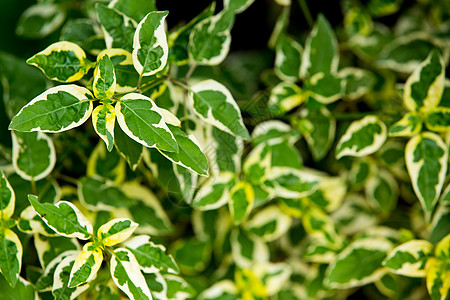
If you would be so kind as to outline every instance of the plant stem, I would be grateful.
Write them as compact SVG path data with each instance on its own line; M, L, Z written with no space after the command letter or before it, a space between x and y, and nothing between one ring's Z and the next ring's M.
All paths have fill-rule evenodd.
M143 74L140 74L139 77L137 85L137 90L139 93L140 90L142 79L143 78Z
M299 4L304 15L309 26L312 27L313 25L313 20L307 4L306 1L307 0L298 0Z
M35 178L31 178L31 182L32 192L34 195L38 196L36 183L34 179Z
M187 84L187 82L190 78L195 69L196 69L197 65L195 62L191 65L191 66L189 70L188 71L185 76L184 80Z
M183 82L179 80L171 78L168 79L175 84L180 86L187 90L188 91L190 91L191 90L189 86Z

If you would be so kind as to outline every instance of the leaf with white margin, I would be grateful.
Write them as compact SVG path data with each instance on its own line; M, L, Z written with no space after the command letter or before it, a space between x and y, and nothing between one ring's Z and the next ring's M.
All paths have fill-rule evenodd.
M289 229L292 223L291 217L283 212L277 205L272 205L264 208L256 213L244 224L244 228L248 231L254 234L259 236L268 242L273 241L285 234Z
M272 296L279 292L283 286L287 283L290 277L293 272L293 269L288 263L281 262L277 263L270 263L256 264L253 270L254 274L259 278L260 278L265 287L265 292L268 296Z
M344 134L339 141L336 150L336 158L339 159L345 156L349 156L360 157L369 155L377 151L385 142L387 135L387 130L386 125L375 116L367 116L359 120L352 122Z
M132 54L124 49L113 48L109 49L106 49L99 53L97 58L98 60L107 54L113 64L116 81L115 90L116 93L125 93L135 91L136 89L139 78L139 75L136 71L133 65Z
M126 248L132 252L135 256L140 265L141 269L144 273L152 273L164 271L165 272L177 274L179 273L179 269L173 257L165 253L167 251L163 245L158 245L150 241L150 237L146 235L140 235L142 236L137 236L129 240L124 244Z
M268 109L275 115L282 115L303 103L305 100L302 89L294 83L290 82L281 82L272 88L269 99L267 103Z
M432 131L439 132L448 132L450 129L450 108L444 107L436 107L431 110L426 112L425 116L424 121L428 129Z
M78 238L84 240L90 239L93 232L92 226L88 220L80 211L76 206L69 202L65 201L60 201L55 204L45 203L39 203L37 196L32 195L28 195L28 199L37 213L45 222L49 227L61 235L68 237Z
M32 100L20 110L10 123L9 129L20 131L36 131L56 133L71 129L81 125L88 119L93 109L93 103L89 100L93 99L91 92L86 88L75 85L61 85L49 89Z
M183 167L200 175L204 176L208 176L208 171L209 167L207 159L201 148L193 135L187 135L177 126L167 124L168 128L172 133L178 145L179 151L177 152L168 152L160 150L160 153L170 160L174 163Z
M64 82L73 82L79 80L88 72L92 65L92 63L86 59L86 55L84 51L81 47L74 43L63 41L52 44L45 49L27 60L28 64L38 67L49 79Z
M19 176L28 181L34 180L37 181L44 178L50 174L56 163L56 157L55 148L53 142L45 133L39 132L24 132L12 131L13 151L13 165L14 169Z
M233 281L225 279L215 283L202 292L198 297L199 300L235 300L239 299L239 292Z
M342 98L345 100L355 100L360 98L370 91L375 84L376 83L376 79L373 73L367 70L359 68L350 67L346 67L339 71L338 75L343 81L344 87L342 93Z
M446 300L450 290L450 271L448 265L448 261L444 261L434 257L430 257L427 261L425 269L426 269L426 284L429 294L433 300Z
M235 227L231 233L230 242L231 242L232 254L233 259L237 266L244 268L249 268L255 264L267 262L269 259L269 249L267 244L259 237L254 235L250 235L243 230Z
M305 82L304 87L305 91L311 94L314 99L321 103L325 104L329 104L341 99L345 84L344 80L337 75L333 73L318 72L308 78Z
M73 288L68 287L70 273L77 257L79 252L74 253L70 253L62 259L55 269L53 278L52 293L55 300L72 300L78 297L82 292L86 291L89 287L89 283Z
M318 184L320 180L318 176L309 172L287 167L273 167L267 176L266 184L273 188L275 195L279 197L290 198L300 198L305 197L311 194L318 188Z
M130 138L143 145L150 148L157 148L161 150L172 152L178 152L179 149L176 141L172 133L166 125L164 116L161 113L161 111L151 99L143 95L136 93L130 93L121 98L121 100L116 104L115 108L117 120L121 128Z
M15 195L14 191L6 177L3 171L0 170L0 220L5 220L9 219L13 215L15 207Z
M433 249L433 245L429 242L425 240L412 240L395 247L383 261L384 266L390 269L391 272L401 275L411 277L425 277L425 265L428 258L432 255Z
M242 13L244 11L256 0L224 0L224 9L233 11L236 14Z
M224 10L219 13L203 20L197 24L191 32L188 47L188 53L191 60L200 65L218 65L225 59L229 51L231 42L231 36L230 31L234 21L234 12L232 11Z
M419 109L428 110L436 107L439 103L443 94L445 78L445 65L443 59L438 50L434 49L428 56L412 74L407 80L404 87L404 104L410 111L418 111Z
M217 176L209 178L200 188L197 192L193 200L192 205L196 209L204 211L217 209L221 207L227 203L229 198L229 193L230 187L233 183L235 176L232 172L222 172L217 174Z
M66 13L62 6L52 3L44 3L40 2L27 8L21 15L16 28L16 34L22 37L34 39L40 39L49 35L58 29L65 21Z
M287 35L282 35L279 40L276 47L275 67L274 71L279 78L286 81L291 81L295 82L299 79L300 75L301 57L302 59L303 48L296 40L291 37Z
M116 218L99 227L97 235L101 241L105 246L112 246L122 242L130 237L139 225L131 220L124 218Z
M204 121L228 133L243 137L245 140L250 138L249 134L243 122L240 109L229 90L222 84L214 80L209 79L195 84L190 89L188 94L189 104L192 108L197 116Z
M376 174L376 176L372 176L366 181L365 186L365 193L371 205L376 209L383 213L387 214L393 211L396 207L397 202L399 195L399 187L397 182L392 174L388 171L384 169L380 169Z
M255 146L262 142L266 142L272 139L276 139L280 138L287 139L289 143L294 144L298 141L300 137L298 133L290 126L282 121L276 120L270 120L268 121L262 122L255 126L252 132L251 138L252 142Z
M163 277L161 273L147 273L149 274L144 274L145 279L148 286L151 292L152 296L154 300L167 300L167 284L164 277Z
M35 284L36 290L40 291L41 292L47 291L51 291L53 282L54 276L55 271L58 265L65 257L70 256L74 256L76 257L80 252L81 251L76 251L70 250L62 253L56 257L51 260L45 267L44 271L40 277L38 279Z
M388 133L390 137L400 137L398 136L406 137L410 137L415 135L421 132L422 128L422 120L420 116L416 112L412 111L407 113L398 121L393 124L389 129L389 133Z
M145 278L141 272L139 264L135 257L128 249L122 248L114 249L114 254L111 259L110 268L111 275L114 282L130 299L147 299L151 300L152 298L150 291L145 280Z
M210 129L212 138L209 143L211 143L211 147L213 151L208 151L207 155L208 155L211 170L216 170L219 172L224 172L228 171L230 172L239 173L241 169L241 161L244 149L244 143L242 138L234 136L215 127L211 126Z
M423 208L427 215L432 212L436 204L442 190L447 170L448 148L444 142L437 134L429 132L425 132L412 138L407 144L405 150L405 157L407 169L410 176L412 185L416 194L420 201Z
M73 288L81 285L92 280L96 277L97 273L100 268L103 261L103 256L102 249L93 245L95 244L91 242L84 245L83 249L76 259L71 270L70 274L68 287Z
M113 106L109 104L103 105L103 104L98 106L93 110L92 115L92 120L94 129L96 132L105 143L107 147L108 151L112 151L114 143L114 139L115 115L115 110Z
M154 11L149 13L141 20L136 29L133 40L133 51L132 53L133 63L136 70L141 76L150 76L164 69L167 63L168 55L169 52L168 47L167 38L164 26L164 21L168 14L168 11Z
M99 141L97 145L91 153L88 159L86 173L87 177L94 177L99 176L104 178L104 180L110 180L117 184L123 183L126 173L126 162L121 157L114 147L111 152L107 151L105 143L103 141ZM127 140L131 140L128 137L127 135Z
M61 236L54 236L50 237L39 234L34 234L34 244L41 266L44 268L56 257L65 252L70 251L81 251L81 246L76 238L69 239L65 237Z
M311 237L318 241L322 241L326 242L330 245L332 245L336 248L340 248L343 243L341 236L337 233L334 222L328 214L317 206L310 206L304 213L302 217L302 223L305 230Z
M101 25L102 30L104 34L106 46L108 48L121 48L127 51L132 51L133 41L133 36L135 29L137 25L135 21L122 13L116 9L110 8L105 5L99 3L95 6L98 19Z
M386 269L381 266L382 262L392 247L392 243L388 240L383 238L368 237L363 239L357 240L351 243L342 251L338 255L335 261L328 266L325 279L325 284L332 289L344 289L362 286L375 281L381 278L386 273ZM360 263L364 260L364 264Z
M338 68L339 60L338 44L336 37L330 24L322 14L319 14L318 18L313 28L306 41L305 48L303 52L301 68L300 73L302 78L305 78L321 72L328 73L336 73Z
M20 231L29 234L41 234L45 236L57 236L57 233L48 227L35 211L31 205L22 210L20 215L20 219L18 221L17 226Z
M108 55L105 54L98 58L97 66L94 71L93 88L94 96L99 99L110 99L114 95L116 83L116 78L115 74L114 65Z
M23 249L22 245L18 237L12 230L8 229L0 229L0 270L3 275L10 285L10 286L14 287L16 284L19 277L20 269L21 271Z
M253 188L250 183L243 181L239 181L235 186L231 188L229 197L228 206L234 224L236 225L240 224L243 220L247 218L252 210L255 197Z
M196 292L189 283L182 278L178 276L170 274L163 274L164 278L167 284L167 300L184 300L192 298L195 296Z

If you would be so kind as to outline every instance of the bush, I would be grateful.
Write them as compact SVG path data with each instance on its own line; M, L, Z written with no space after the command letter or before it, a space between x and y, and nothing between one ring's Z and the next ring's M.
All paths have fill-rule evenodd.
M52 0L35 3L24 10L15 29L17 36L35 41L5 45L5 49L22 48L17 56L7 52L0 53L0 67L4 106L0 134L0 294L2 299L184 299L426 299L447 299L450 286L450 191L448 173L450 133L450 83L444 76L450 53L449 2L428 0L408 4L399 0L341 1L342 21L336 11L330 13L334 25L322 13L312 16L305 0L285 1L226 0L206 5L192 20L167 27L170 11L156 9L155 0L76 1L72 0ZM274 28L264 49L246 50L230 42L233 35L244 44L251 38L239 31L254 23ZM272 18L254 17L264 8ZM25 62L19 53L34 52Z

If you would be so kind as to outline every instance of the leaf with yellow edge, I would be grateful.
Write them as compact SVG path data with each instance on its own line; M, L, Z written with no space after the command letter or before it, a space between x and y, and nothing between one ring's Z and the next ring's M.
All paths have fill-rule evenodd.
M115 108L109 104L104 105L100 105L95 108L92 114L92 120L94 129L96 132L105 143L108 151L112 151L114 143L114 138L115 116Z
M0 170L0 220L5 220L9 219L13 215L15 206L15 194L3 171Z
M113 63L107 54L102 55L98 60L97 66L94 71L93 87L94 97L101 99L110 99L114 95L116 83L116 79L114 67Z
M253 206L254 198L254 192L252 187L249 183L242 181L238 183L231 189L230 194L229 202L228 202L230 213L232 217L235 224L240 224L250 213Z
M422 128L422 121L420 117L417 113L413 111L414 112L409 112L404 115L401 119L393 124L389 129L389 136L394 137L402 136L405 137L410 137L421 132Z
M19 274L21 269L23 248L20 241L18 237L12 230L8 229L0 229L0 271L11 286L14 287L19 279Z
M435 251L435 256L443 260L449 260L450 258L450 234L447 234L437 245Z
M428 129L432 131L439 132L446 132L450 130L450 108L444 107L437 107L427 112L425 116L424 121Z
M100 239L105 246L112 246L122 242L130 237L134 231L138 226L138 224L128 219L124 218L117 218L110 221L100 227L97 234Z
M428 291L430 295L433 300L446 300L449 293L450 287L450 264L448 261L444 261L433 257L428 259L425 269L426 269L426 283Z
M68 287L73 288L90 281L96 277L97 273L100 268L103 261L103 255L102 250L94 245L95 244L91 242L84 245L83 249L76 259L74 263L70 274Z

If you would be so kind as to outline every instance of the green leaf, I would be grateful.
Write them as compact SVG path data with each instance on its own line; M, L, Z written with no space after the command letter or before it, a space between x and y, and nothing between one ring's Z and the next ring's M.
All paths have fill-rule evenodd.
M398 136L410 137L417 134L421 132L422 128L422 121L420 116L416 112L412 111L407 113L398 121L393 124L389 129L389 136L395 137Z
M383 265L389 268L393 273L410 277L425 277L425 264L428 258L432 256L433 246L430 242L423 240L411 240L396 247L392 250L383 262Z
M234 12L225 10L224 10L216 15L206 18L197 24L190 35L188 50L189 56L195 63L202 65L218 65L225 59L229 51L231 40L230 30L234 22Z
M225 279L215 283L209 287L200 294L198 298L200 300L235 300L239 299L239 292L233 281Z
M102 249L95 247L94 243L90 242L83 246L83 250L79 254L76 259L72 267L70 274L68 287L73 288L81 285L92 280L96 277L97 273L100 268L103 261Z
M235 225L239 224L248 217L253 207L254 199L255 198L253 189L251 185L247 182L241 181L236 184L232 189L231 187L230 194L228 204L231 216Z
M266 184L270 184L273 189L275 195L282 198L302 198L307 196L313 193L317 189L319 180L318 176L305 171L300 171L300 170L287 167L273 167L270 171L267 178Z
M252 142L255 146L260 143L266 143L271 140L281 138L290 142L288 143L295 144L300 137L298 133L290 126L282 121L276 120L270 120L262 122L255 126L252 133Z
M136 70L141 76L150 76L164 69L166 65L168 57L168 49L167 38L164 27L164 21L168 14L168 11L155 11L149 13L142 19L137 27L134 35L132 56L133 58L133 63Z
M3 171L0 170L0 221L2 220L6 220L10 219L14 212L15 204L15 194L13 189L7 179Z
M396 208L396 204L399 196L399 188L397 182L391 173L384 169L380 169L379 172L369 178L365 184L365 193L368 199L375 208L386 214L390 213Z
M32 195L28 195L28 198L34 209L49 227L61 235L68 237L75 237L84 240L89 239L93 233L92 226L84 215L80 212L78 208L71 203L66 201L60 201L56 204L44 203L39 203L37 196Z
M234 181L235 177L233 173L229 172L221 172L215 176L208 179L200 188L197 192L193 200L192 205L195 208L202 211L218 209L227 203L229 198L229 191Z
M62 25L66 17L66 13L61 6L51 3L38 3L27 8L22 14L17 25L16 34L25 38L40 39L49 35Z
M19 274L21 270L22 260L22 256L23 250L22 245L17 235L11 230L2 228L0 231L0 270L3 275L8 282L11 287L15 287L17 282L19 278Z
M427 214L432 212L442 190L447 169L448 148L439 136L430 132L426 132L412 138L406 145L405 154L406 165L409 173L414 190L421 203L424 210Z
M192 298L195 296L196 292L193 287L182 278L171 274L163 274L164 278L167 284L167 296L168 300L184 300Z
M135 230L139 225L131 220L124 218L117 218L110 221L103 225L98 229L97 236L105 246L112 246L122 242L129 238Z
M148 12L156 10L155 0L118 0L111 3L110 6L111 6L119 11L132 18L138 22L143 19Z
M327 270L325 281L326 285L333 289L344 289L361 286L378 280L386 272L380 265L393 245L388 240L380 238L366 238L364 239L356 240L346 247L343 251L339 253L334 262L330 264Z
M246 222L244 226L246 230L254 234L259 236L268 242L274 241L286 233L289 229L291 225L292 221L291 217L284 213L279 207L275 205L271 205L266 207L255 214Z
M237 266L244 268L250 268L255 264L267 262L269 259L269 249L267 244L259 237L252 234L248 234L243 230L237 227L232 230L231 236L231 244L233 261L235 262Z
M92 113L92 120L94 129L96 132L102 139L105 143L107 147L108 151L112 151L114 143L114 138L115 116L115 110L113 106L109 104L104 105L100 105L95 108Z
M34 244L40 263L43 268L47 267L53 259L57 257L63 253L73 251L78 253L81 248L76 238L69 239L65 237L59 236L53 237L45 236L41 234L35 234L34 237ZM31 210L33 208L30 206ZM53 234L56 235L56 233Z
M120 154L127 162L130 167L133 171L137 168L142 158L143 154L143 147L141 144L129 139L128 137L119 126L114 126L114 143L117 150Z
M172 152L178 152L179 148L177 143L172 133L167 126L163 115L161 115L160 110L151 99L143 95L136 93L131 93L122 97L121 101L116 104L115 109L118 122L122 130L130 137L137 142L149 148L157 148L161 150Z
M375 116L366 116L360 120L352 122L338 143L336 150L336 158L339 159L345 156L350 156L359 157L366 156L375 152L384 144L387 134L386 125Z
M38 67L49 79L64 82L73 82L79 80L88 72L92 65L86 58L86 54L82 48L76 44L63 41L54 43L27 60L28 64Z
M163 155L174 163L183 167L200 175L208 176L208 171L209 167L207 158L200 147L196 141L195 137L193 135L187 136L179 127L168 124L167 126L172 133L177 143L179 148L179 152L170 152L159 150Z
M49 175L52 171L56 163L56 155L53 141L45 134L41 132L24 132L12 131L13 149L13 165L16 173L24 179L29 181L33 180L37 181Z
M29 234L41 234L47 236L54 236L58 235L51 229L45 223L36 213L32 206L29 206L21 211L20 217L17 224L18 229L22 232ZM37 249L38 252L41 249ZM35 240L35 241L39 238L36 238Z
M114 67L114 72L116 81L115 92L120 93L126 93L130 92L135 91L139 80L139 75L136 71L133 65L133 61L131 53L123 49L111 48L113 49L106 49L99 53L97 57L102 57L106 55L109 57ZM144 83L145 79L141 82Z
M69 287L69 280L71 271L79 252L72 253L71 252L61 260L58 264L54 272L52 289L52 293L55 300L67 300L74 299L84 291L90 287L88 283L73 288Z
M107 151L105 143L102 141L100 141L91 153L88 160L87 165L86 175L89 177L94 177L99 176L105 179L113 181L118 184L122 183L125 177L126 167L125 161L121 157L114 147L111 152Z
M344 83L344 87L342 93L342 98L345 100L355 100L360 98L369 92L376 83L376 79L373 73L367 70L358 68L351 67L347 67L340 70L338 76L342 79Z
M281 82L272 89L270 95L269 100L267 104L269 109L275 116L282 115L303 103L305 99L303 92L296 84L289 82Z
M310 99L307 107L301 110L300 113L301 120L297 122L294 120L297 129L304 137L313 156L314 160L318 161L325 157L333 144L336 130L336 121L329 110L324 105L308 105L313 101Z
M437 50L433 50L428 56L412 74L406 81L404 89L404 104L409 110L414 111L421 109L429 110L437 106L439 103L443 94L445 78L445 67L443 59Z
M301 57L302 59L303 48L296 40L291 37L287 35L282 35L279 40L276 47L275 68L275 72L280 79L287 81L291 81L295 82L299 79L300 75Z
M436 107L431 110L427 112L425 116L424 121L428 129L437 132L447 132L450 128L450 108L442 107Z
M9 125L9 129L20 131L37 131L57 133L71 129L81 125L88 119L93 109L93 105L91 101L92 95L88 89L74 85L63 85L54 87L49 89L32 100L18 112Z
M300 73L302 78L309 77L317 73L336 73L338 68L339 60L338 43L332 28L330 24L322 14L319 14L318 18L306 42L303 53Z
M135 21L117 10L113 8L109 8L105 5L98 3L96 7L97 16L102 28L105 38L106 48L121 48L127 51L131 52L133 48L133 36L135 29L137 25Z
M211 131L212 139L208 144L215 146L213 151L208 152L209 162L211 166L210 170L216 170L219 172L228 172L238 173L241 168L241 160L243 152L244 147L244 143L242 138L232 135L224 131L220 130L215 127L211 127Z
M154 300L163 300L167 299L167 284L164 278L161 274L162 273L151 273L149 274L144 274L145 279L148 286L151 292L152 296Z
M115 71L114 70L114 65L108 55L106 54L97 57L97 66L94 71L93 86L93 90L95 98L102 100L109 99L114 95L116 83Z
M447 261L440 260L436 258L432 257L427 260L426 267L426 283L429 294L432 300L445 300L449 294L450 284L450 271L449 266Z
M314 99L321 103L325 104L329 104L334 102L340 99L345 85L345 81L337 75L333 73L318 72L308 78L305 83L304 89L310 93Z
M152 298L151 294L144 277L141 272L139 264L135 257L130 250L123 248L114 249L114 254L111 259L110 270L113 281L130 299L146 299L151 300Z
M170 247L170 253L172 254L179 266L182 274L193 275L199 274L200 272L204 271L209 264L211 257L211 245L206 241L201 241L195 238L190 238L186 240L179 239L173 243Z
M342 238L338 234L335 227L334 222L329 215L327 215L325 211L315 206L311 206L313 207L308 208L302 217L302 223L305 230L313 239L322 243L325 243L335 249L340 249L342 246Z
M224 9L232 11L236 14L242 13L244 11L256 0L224 0Z
M371 15L375 17L381 17L393 14L397 12L401 7L403 0L370 0L368 4L367 5L368 10Z
M141 235L142 236L137 236L131 239L125 243L125 247L133 253L138 261L142 271L145 273L166 272L178 274L179 273L179 269L174 259L171 255L165 254L166 250L164 246L155 244L151 241L149 236Z
M228 133L242 137L245 139L249 139L249 134L244 124L239 107L228 89L220 83L214 80L206 80L197 83L192 86L188 95L190 104L197 116L201 118L204 121Z

